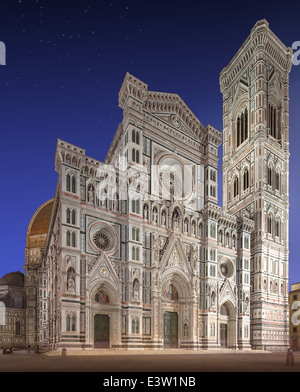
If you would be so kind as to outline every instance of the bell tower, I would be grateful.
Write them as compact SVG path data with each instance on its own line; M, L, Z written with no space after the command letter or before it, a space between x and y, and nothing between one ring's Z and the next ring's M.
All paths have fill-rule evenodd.
M251 345L253 349L267 349L272 350L285 349L288 344L288 288L289 226L289 74L292 63L292 50L284 45L270 29L267 21L263 19L256 23L247 39L227 67L223 69L220 75L220 86L223 97L223 199L224 211L241 217L245 216L254 220L254 228L251 238L251 298L250 302L251 318Z

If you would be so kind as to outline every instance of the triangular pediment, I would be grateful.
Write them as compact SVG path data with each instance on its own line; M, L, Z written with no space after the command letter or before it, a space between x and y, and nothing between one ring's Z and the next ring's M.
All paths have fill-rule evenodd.
M201 141L204 136L205 128L195 115L188 107L179 95L170 93L163 93L150 91L144 103L145 110L158 119L178 130L195 139Z
M157 119L161 121L165 124L186 135L194 139L196 138L196 135L187 127L176 113L152 113L153 116Z
M246 85L240 81L235 86L233 96L233 102L237 101L241 96L248 93L248 89Z
M183 271L189 276L192 272L190 263L187 257L186 251L181 241L178 237L173 237L170 241L168 246L163 256L161 266L161 274L165 271L170 268L175 268L179 269Z
M236 301L236 297L235 295L232 287L229 280L227 279L226 279L221 289L220 294L220 303L223 302L229 301L234 305Z
M108 257L104 252L100 257L88 265L88 267L90 274L89 283L92 284L95 280L100 279L111 280L111 282L117 286L118 284L118 277Z

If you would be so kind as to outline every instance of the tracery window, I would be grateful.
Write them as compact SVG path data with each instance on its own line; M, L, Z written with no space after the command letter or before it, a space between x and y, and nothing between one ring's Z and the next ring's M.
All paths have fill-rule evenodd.
M134 334L138 334L139 332L139 320L137 318L133 318L135 319L132 319L132 333Z
M20 336L21 332L21 328L20 323L18 320L16 323L16 336Z
M280 223L279 219L277 219L275 225L275 235L276 237L280 237Z
M246 168L244 172L243 179L243 189L244 191L249 188L249 172L247 168Z
M237 118L236 123L236 135L237 147L243 143L248 137L248 109L246 108L244 109L243 109Z
M272 168L270 167L268 167L267 176L268 185L271 186L272 186Z
M269 130L269 134L276 139L277 139L277 110L275 106L273 104L269 103L268 110L268 114Z
M139 163L139 150L133 149L132 150L132 161L138 163Z
M139 131L132 130L132 142L138 144L139 144Z
M272 234L272 218L270 214L267 219L267 232L270 234Z
M76 192L76 180L74 175L71 176L69 173L66 176L66 188L67 192L77 193Z
M140 213L140 206L139 199L132 199L132 212L138 214Z
M239 186L238 179L237 176L234 180L234 198L238 196L239 192Z
M280 189L280 175L277 171L275 174L275 189L279 191Z

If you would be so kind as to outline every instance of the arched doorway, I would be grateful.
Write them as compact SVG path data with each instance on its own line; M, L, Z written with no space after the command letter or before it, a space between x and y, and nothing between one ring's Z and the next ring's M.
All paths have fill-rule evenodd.
M168 270L166 274L162 278L161 305L161 311L160 315L161 319L160 339L162 340L163 348L176 348L191 347L194 343L193 329L194 323L194 305L191 301L191 289L187 280L183 274L173 267Z
M228 322L229 312L227 304L222 304L220 310L220 347L223 348L228 348Z
M168 283L165 287L163 294L165 300L170 301L168 311L166 308L163 315L164 319L163 318L164 325L163 330L164 338L164 348L178 348L178 310L175 303L178 302L178 292L176 286L172 283ZM171 304L175 305L173 309Z
M227 302L222 303L220 307L219 314L219 342L220 348L236 348L236 333L237 327L236 314L236 310L234 306L230 301L225 301Z

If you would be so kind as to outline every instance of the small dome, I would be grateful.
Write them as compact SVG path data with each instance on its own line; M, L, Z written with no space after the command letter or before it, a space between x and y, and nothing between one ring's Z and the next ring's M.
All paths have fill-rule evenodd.
M15 272L12 272L5 275L0 279L0 286L7 286L5 285L19 287L24 287L24 274L19 271Z

